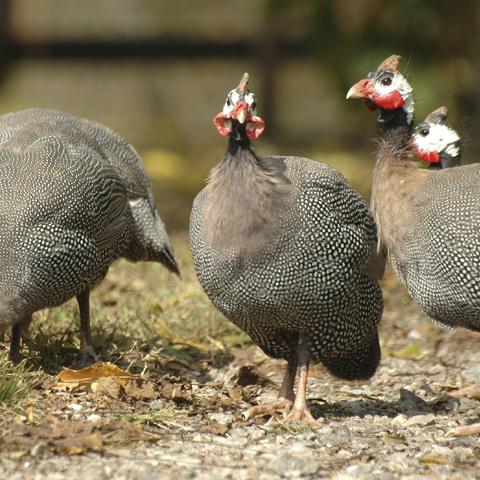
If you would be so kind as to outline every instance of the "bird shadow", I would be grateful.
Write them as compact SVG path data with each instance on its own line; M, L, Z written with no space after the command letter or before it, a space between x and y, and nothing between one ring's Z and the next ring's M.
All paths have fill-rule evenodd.
M324 417L322 418L343 418L358 417L363 418L368 415L373 416L386 416L392 418L400 414L409 417L420 415L434 414L445 409L448 403L455 400L446 394L442 394L429 401L425 401L414 393L407 389L401 388L398 399L390 401L379 398L367 396L361 396L363 398L342 400L334 402L329 402L323 399L311 399L307 402L314 418Z

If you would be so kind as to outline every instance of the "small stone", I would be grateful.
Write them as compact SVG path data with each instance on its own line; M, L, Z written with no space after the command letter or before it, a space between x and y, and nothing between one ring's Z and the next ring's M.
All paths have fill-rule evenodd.
M86 420L93 423L97 423L101 422L102 418L101 415L100 415L96 413L92 413L86 417Z
M449 399L444 406L445 410L450 411L457 409L459 405L459 401L456 399Z
M466 368L462 371L462 376L467 383L470 383L480 385L480 370L477 363L476 363L470 367Z
M402 426L406 423L407 419L406 415L400 414L396 416L391 420L391 424L394 426Z
M76 412L83 410L83 405L76 403L72 403L68 405L67 404L67 408Z
M256 441L262 439L266 435L265 431L261 430L257 430L252 433L251 438L252 441Z
M404 388L400 388L400 395L399 406L403 409L408 409L417 408L421 406L427 406L427 403L421 398L414 393L409 390Z
M165 408L166 407L166 403L164 399L156 399L152 401L151 401L149 405L149 408L152 410L161 410Z
M228 425L232 424L234 419L232 414L230 413L214 412L215 413L210 413L206 416L211 420L214 421L222 425Z
M460 398L459 401L458 412L461 413L468 413L475 409L479 407L479 402L476 400L471 399L467 398Z
M424 415L420 414L412 417L405 422L405 426L410 427L408 426L418 425L423 426L428 425L434 422L435 420L435 416L434 414L430 414Z

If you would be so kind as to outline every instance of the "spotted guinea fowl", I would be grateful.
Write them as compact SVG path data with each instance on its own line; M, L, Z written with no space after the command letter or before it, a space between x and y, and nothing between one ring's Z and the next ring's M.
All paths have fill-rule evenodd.
M91 343L89 321L89 292L106 274L111 263L121 256L133 261L145 260L163 263L169 270L178 273L178 268L163 224L156 210L150 183L136 151L119 135L100 124L64 113L46 109L31 109L0 116L0 331L12 326L10 358L18 362L22 327L27 328L34 311L59 305L76 295L79 304L81 324L81 350L86 358L95 356Z
M462 151L460 138L456 131L444 124L448 114L447 108L442 106L431 113L414 130L410 142L410 147L415 155L421 160L429 164L429 168L434 169L441 169L455 167L460 165Z
M447 326L460 327L480 331L480 260L478 253L480 246L480 165L476 164L436 170L421 168L408 150L412 129L413 100L411 87L398 70L400 56L391 56L383 62L376 71L353 86L347 94L347 98L364 98L370 108L380 109L379 123L381 135L373 177L371 209L377 224L380 244L387 251L393 267L415 301L428 316Z
M277 402L256 407L247 412L247 417L274 412L277 408L286 414L291 409L287 418L314 422L305 401L309 361L322 362L332 374L345 379L367 379L375 373L380 357L377 328L383 309L382 297L377 280L383 268L382 260L374 257L376 240L375 226L364 201L335 169L305 158L277 156L260 157L251 148L251 142L259 137L264 129L264 122L256 113L256 98L248 89L248 74L244 74L238 87L229 92L222 112L215 117L214 124L221 135L228 136L228 146L223 159L210 173L208 184L195 198L190 221L190 243L198 279L212 302L226 317L251 336L252 340L269 356L287 360L288 364ZM296 397L292 390L298 366L300 373Z

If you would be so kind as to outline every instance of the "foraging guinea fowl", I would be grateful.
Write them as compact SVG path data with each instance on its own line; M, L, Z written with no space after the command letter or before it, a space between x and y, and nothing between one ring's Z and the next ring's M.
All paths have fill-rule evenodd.
M111 263L121 256L133 261L158 261L177 274L178 268L163 224L156 210L150 183L136 151L121 137L110 129L91 121L48 109L31 109L0 116L0 331L12 326L10 357L13 361L18 362L21 331L27 327L34 312L43 308L57 306L76 295L80 310L81 331L81 351L86 355L95 356L91 343L89 323L89 291L104 278Z
M429 168L434 169L441 169L455 167L460 165L461 157L461 145L460 138L456 131L444 124L448 114L447 108L442 106L431 113L414 130L410 142L410 147L415 155L422 161L429 163Z
M342 175L332 167L303 158L278 156L260 157L251 150L251 142L259 137L264 129L264 122L256 113L256 98L248 89L248 74L244 74L238 88L229 92L222 112L215 117L214 124L221 135L228 136L228 146L223 159L210 173L208 184L195 199L190 219L190 243L198 279L212 302L226 317L251 336L252 340L269 356L286 359L288 363L277 403L255 407L247 412L247 417L282 411L291 419L314 421L306 405L306 389L309 361L322 362L332 374L345 379L367 379L374 374L380 359L380 350L377 328L383 309L382 297L377 280L383 271L383 261L375 256L376 236L374 223L363 200L348 184ZM298 366L300 373L296 397L292 391Z
M480 164L475 164L437 170L421 168L408 151L412 130L413 100L411 87L398 70L399 56L391 56L380 65L378 70L356 84L349 91L346 98L363 98L370 109L380 109L379 121L381 136L373 178L371 209L377 224L380 246L387 251L393 267L415 301L428 316L446 326L459 327L480 331L480 259L478 253L480 246ZM456 139L450 150L455 154Z

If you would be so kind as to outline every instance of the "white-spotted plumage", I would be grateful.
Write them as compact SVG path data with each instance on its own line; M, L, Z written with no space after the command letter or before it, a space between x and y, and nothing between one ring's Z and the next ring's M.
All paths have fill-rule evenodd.
M151 187L147 175L135 150L123 138L103 125L64 113L46 109L30 109L0 116L0 330L23 322L39 309L56 306L94 286L102 280L112 262L122 256L134 261L147 260L162 262L170 269L176 271L177 267L165 229L156 209Z
M195 197L190 219L190 243L197 276L201 285L213 303L226 317L251 336L254 342L270 356L292 360L297 351L300 337L307 338L311 360L324 363L333 374L348 379L368 378L374 374L380 359L378 328L383 309L383 299L377 280L383 272L383 258L376 258L376 229L365 202L351 187L340 173L331 167L305 158L276 156L258 157L250 148L248 126L252 119L263 124L263 120L255 116L255 96L245 87L249 76L245 74L238 88L229 92L221 117L245 107L242 102L248 102L249 108L241 123L233 116L228 131L229 145L224 158L211 172L208 185Z
M371 209L376 221L382 246L386 251L394 269L414 300L429 317L447 327L463 327L480 332L480 258L478 254L480 247L480 164L459 166L459 137L456 132L442 125L447 113L444 107L432 112L413 134L413 121L402 106L390 109L375 103L375 98L367 97L380 111L379 124L381 135L373 176ZM421 142L420 146L429 152L454 154L447 165L441 162L441 169L421 169L410 151L420 139L422 128L430 127L432 137ZM398 76L397 68L400 57L394 55L383 61L378 70L353 86L355 93L373 77L380 79L385 73L384 64L390 64L394 67L387 74ZM403 90L411 93L411 87ZM367 98L360 95L351 98ZM429 117L439 119L431 122Z

